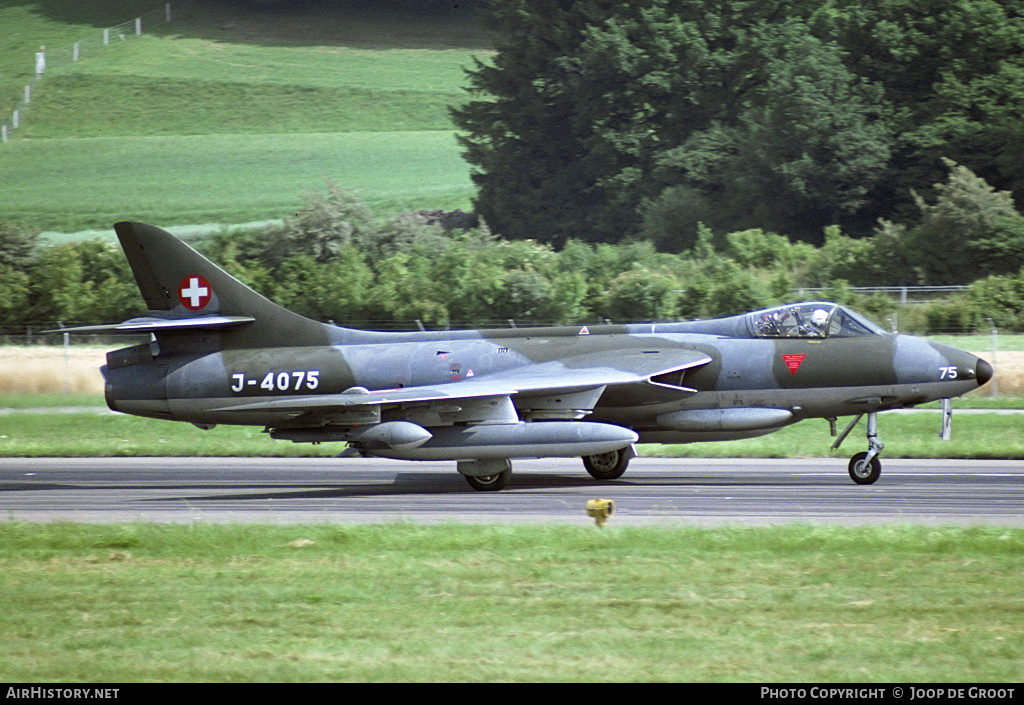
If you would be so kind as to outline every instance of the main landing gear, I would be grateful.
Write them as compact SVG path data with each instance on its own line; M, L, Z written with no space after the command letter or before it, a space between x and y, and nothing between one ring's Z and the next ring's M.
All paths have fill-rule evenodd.
M881 465L878 455L885 445L878 439L877 426L877 412L868 412L867 429L868 450L854 455L851 459L848 467L850 477L855 483L863 485L872 484L878 480L881 472ZM860 413L847 427L832 446L832 450L837 450L847 436L865 415Z
M482 476L465 476L468 483L474 490L481 491L497 491L502 489L507 486L511 477L511 468L492 475Z
M464 476L470 486L476 491L497 491L506 487L511 479L511 463L508 458L459 461L457 467L458 472Z
M457 471L463 475L470 486L476 491L496 491L506 488L511 478L511 461L508 459L461 460L457 464ZM582 457L585 468L592 477L599 480L612 480L621 477L628 465L629 461L637 455L635 447L631 445L619 450Z
M629 461L637 455L634 446L630 445L623 449L582 457L584 467L591 476L598 480L612 480L621 477L627 468Z

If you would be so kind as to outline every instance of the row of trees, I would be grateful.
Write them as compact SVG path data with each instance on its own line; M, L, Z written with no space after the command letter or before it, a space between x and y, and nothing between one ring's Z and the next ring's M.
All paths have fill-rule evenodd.
M701 226L694 249L684 254L666 254L644 240L618 244L569 241L558 251L545 242L500 239L486 228L446 232L411 215L378 219L354 193L329 183L325 192L307 192L303 209L279 226L246 231L225 231L197 245L235 276L282 305L310 317L346 325L391 327L419 320L430 326L551 323L665 320L728 315L793 300L797 288L823 287L827 291L812 296L851 303L885 321L897 308L891 297L856 297L849 288L897 281L908 271L931 267L933 251L916 247L908 229L892 224L875 237L853 239L831 226L821 247L757 229L718 233ZM115 245L97 239L37 249L34 236L14 227L0 227L0 325L9 331L31 326L119 321L144 311L125 257ZM998 262L1016 257L1014 271L981 278L958 301L901 312L902 330L969 330L993 320L1005 329L1024 330L1024 218L1011 211L1022 246ZM989 216L978 211L995 193L970 173L955 166L934 204L925 206L925 218L963 223L964 233Z
M511 238L529 238L560 245L572 239L611 243L638 236L674 253L693 247L702 222L718 232L762 228L821 245L824 228L834 224L856 237L871 235L879 218L900 222L913 218L920 209L916 197L942 178L944 157L964 165L997 189L1011 192L1018 209L1024 204L1024 5L1021 0L638 0L624 4L596 0L494 0L484 17L495 38L497 55L467 71L472 100L452 112L479 189L475 207L496 232Z

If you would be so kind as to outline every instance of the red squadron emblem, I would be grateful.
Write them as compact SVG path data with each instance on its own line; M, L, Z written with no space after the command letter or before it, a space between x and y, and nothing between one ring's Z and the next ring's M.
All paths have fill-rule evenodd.
M192 274L185 277L179 285L178 290L178 297L183 306L187 309L193 311L201 310L209 304L212 296L212 288L208 280L201 275Z
M788 370L794 376L806 357L806 354L783 354L782 357Z

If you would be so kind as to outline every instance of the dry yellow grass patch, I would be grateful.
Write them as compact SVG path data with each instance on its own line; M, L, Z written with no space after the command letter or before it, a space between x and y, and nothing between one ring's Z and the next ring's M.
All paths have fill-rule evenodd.
M0 346L0 394L60 393L65 392L102 394L104 383L99 369L105 362L105 349L72 347L66 353L62 347L40 346Z
M995 360L992 359L992 350L972 353L994 364L996 372L996 382L1000 396L1024 396L1024 352L1016 351L998 351ZM991 384L973 394L980 396L991 396Z

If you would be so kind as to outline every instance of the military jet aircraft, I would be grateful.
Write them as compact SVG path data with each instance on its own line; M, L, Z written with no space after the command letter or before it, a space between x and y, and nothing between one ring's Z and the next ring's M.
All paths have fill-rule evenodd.
M837 446L866 414L868 450L853 455L848 472L855 483L872 484L880 475L877 413L943 399L947 427L951 398L982 386L994 375L991 364L966 352L906 335L889 334L850 309L828 302L797 303L721 319L668 323L449 331L381 332L357 330L313 321L280 307L250 289L169 233L143 223L119 222L114 227L150 312L119 324L70 329L77 331L151 334L151 342L111 351L104 367L106 402L113 411L192 423L205 430L220 424L260 425L273 438L302 443L346 442L342 454L416 460L451 460L475 490L499 490L509 483L512 458L581 457L588 474L603 481L621 477L638 443L681 443L756 437L808 418L828 419L834 436L839 416L856 416L833 447Z

